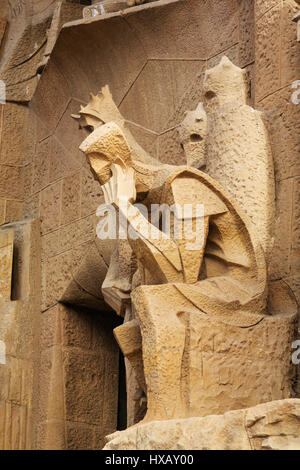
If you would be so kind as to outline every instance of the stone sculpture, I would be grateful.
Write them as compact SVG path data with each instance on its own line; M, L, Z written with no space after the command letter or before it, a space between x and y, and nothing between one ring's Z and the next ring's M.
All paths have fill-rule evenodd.
M79 113L84 125L95 129L80 146L87 156L95 176L102 185L106 202L117 210L120 224L125 224L134 236L117 242L102 289L105 300L116 312L125 317L125 323L114 330L115 336L136 377L139 386L147 400L145 421L166 420L218 414L292 396L291 383L292 372L289 347L294 337L295 313L274 315L267 307L268 286L266 261L272 242L272 224L274 212L274 185L272 160L266 132L260 115L246 104L247 96L244 72L224 57L220 64L206 73L204 84L204 104L199 104L195 111L188 113L180 129L181 141L187 156L187 166L158 165L135 141L111 98L107 87ZM169 236L132 204L136 201L141 202L148 208L153 204L163 204L184 210L186 204L191 210L186 227ZM172 230L180 215L170 214ZM136 410L136 418L131 424L141 419L141 410ZM198 212L199 205L203 205L203 213ZM200 229L202 238L197 240Z

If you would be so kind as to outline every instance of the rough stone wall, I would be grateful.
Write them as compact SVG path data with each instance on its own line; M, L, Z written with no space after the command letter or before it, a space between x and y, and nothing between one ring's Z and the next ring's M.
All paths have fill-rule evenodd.
M41 295L40 385L37 389L40 397L34 420L38 433L31 432L30 441L20 446L72 448L100 447L103 434L114 431L116 424L117 373L118 352L112 338L110 321L107 315L62 305L58 303L95 236L95 209L103 200L99 185L92 179L86 160L77 148L85 135L69 114L78 112L80 105L88 102L90 91L97 93L103 85L109 84L114 98L138 142L161 162L186 163L176 130L186 110L194 109L203 96L201 86L205 70L216 64L224 53L236 64L247 69L251 83L251 99L257 108L268 111L277 182L277 212L275 242L271 266L272 280L285 279L299 299L299 212L297 202L299 187L299 157L296 150L299 107L291 103L291 84L297 79L296 26L291 20L296 7L294 0L164 0L136 8L121 17L117 14L84 22L76 21L63 29L41 77L37 76L39 61L43 60L47 44L43 43L56 1L43 0L34 2L30 14L21 13L15 18L0 9L0 18L9 17L10 23L6 27L1 51L0 70L8 79L8 102L1 106L0 195L0 219L2 224L28 218L41 219ZM21 63L25 58L26 70L12 60L21 43L23 53ZM18 76L26 78L24 84L16 80L7 63L17 67ZM110 402L100 400L103 390L110 394ZM79 389L81 380L85 383L86 395L82 396ZM64 21L79 18L77 9L75 16L67 13ZM18 367L11 367L11 377L17 377ZM28 31L25 26L36 22L39 26ZM41 45L38 54L33 54L36 41ZM0 442L0 446L7 447L12 444ZM20 31L19 35L13 35L13 29ZM111 377L107 377L106 370L111 370ZM91 404L85 410L84 401ZM90 402L92 396L100 399Z
M275 240L269 268L270 278L273 281L281 279L290 286L297 298L298 304L300 303L300 208L299 204L300 184L300 161L299 157L300 147L299 135L300 127L300 105L292 103L292 96L295 90L291 85L300 77L300 46L296 39L296 24L290 21L300 7L294 0L274 0L267 2L256 0L255 5L255 107L264 111L269 127L275 169L276 185L276 205ZM298 379L298 397L300 392L300 384Z
M39 412L37 422L35 447L42 449L100 449L104 446L103 436L116 429L117 421L117 416L116 412L118 395L116 391L118 387L118 348L112 336L112 329L114 325L111 318L105 317L97 312L57 305L42 313L41 321L41 340L39 394Z
M34 424L37 418L36 414L38 399L37 391L38 379L38 354L40 311L40 243L39 220L34 221L22 222L8 225L0 231L0 337L2 344L2 352L0 360L0 448L13 450L33 448Z

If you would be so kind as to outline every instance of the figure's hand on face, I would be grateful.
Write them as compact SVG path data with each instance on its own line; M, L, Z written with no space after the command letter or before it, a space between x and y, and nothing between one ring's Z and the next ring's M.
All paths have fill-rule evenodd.
M120 165L122 167L131 166L131 148L122 130L119 125L113 122L109 122L97 128L81 143L80 148L87 156L94 175L101 185L108 183L111 177L111 165L115 163Z
M111 168L112 175L110 179L106 184L102 185L102 187L106 204L114 204L119 206L120 202L127 203L127 202L134 203L136 197L135 178L134 169L130 167L127 167L121 159L117 159L117 163L112 163Z

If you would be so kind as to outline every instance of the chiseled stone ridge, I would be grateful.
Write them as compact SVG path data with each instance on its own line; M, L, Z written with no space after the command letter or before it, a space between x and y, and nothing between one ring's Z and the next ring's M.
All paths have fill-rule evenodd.
M185 449L192 450L300 450L300 399L286 399L263 404L243 410L230 411L222 415L212 415L201 418L177 419L157 422L151 422L131 427L124 431L115 433L107 437L108 442L103 450L181 450Z

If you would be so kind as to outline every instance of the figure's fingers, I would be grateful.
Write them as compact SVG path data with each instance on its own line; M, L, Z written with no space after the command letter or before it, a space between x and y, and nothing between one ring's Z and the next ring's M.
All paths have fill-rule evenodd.
M125 167L124 169L119 165L115 163L114 162L111 166L111 168L112 174L114 179L121 181L125 179L126 177L126 171Z

